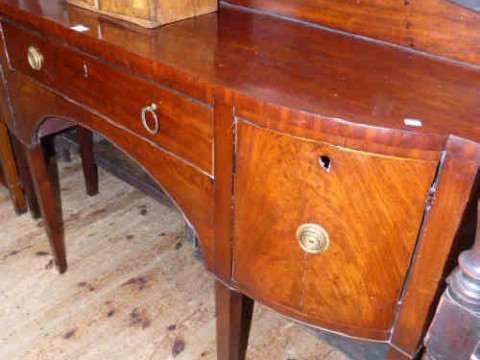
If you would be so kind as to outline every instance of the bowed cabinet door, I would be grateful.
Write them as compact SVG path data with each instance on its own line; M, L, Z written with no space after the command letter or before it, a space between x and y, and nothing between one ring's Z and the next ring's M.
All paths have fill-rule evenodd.
M354 150L321 142L313 141L277 132L239 120L237 127L233 255L233 282L238 289L286 314L319 326L354 336L385 340L393 323L396 307L411 260L424 212L428 191L434 180L438 162L433 160L410 159Z

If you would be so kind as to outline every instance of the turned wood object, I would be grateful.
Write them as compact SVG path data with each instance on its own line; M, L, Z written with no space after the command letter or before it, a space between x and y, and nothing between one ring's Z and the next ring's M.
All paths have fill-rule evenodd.
M467 308L475 312L480 312L480 226L478 225L474 244L472 248L464 252L460 255L458 260L459 264L450 276L448 280L448 292L453 299ZM480 223L480 202L477 209L478 213L477 225Z
M459 265L448 277L448 286L440 301L434 320L425 339L426 353L426 359L435 360L451 359L462 360L474 360L480 356L480 225L480 201L478 207L477 231L474 244L472 248L461 253L458 260Z

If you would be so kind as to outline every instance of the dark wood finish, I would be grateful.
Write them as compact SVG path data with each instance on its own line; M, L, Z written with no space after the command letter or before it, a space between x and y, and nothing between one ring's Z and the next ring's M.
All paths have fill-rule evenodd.
M478 165L470 159L447 153L439 175L435 199L427 216L421 235L417 252L417 259L423 260L414 262L411 273L406 284L404 299L394 329L391 341L406 352L412 355L417 352L432 313L436 298L435 289L442 285L443 276L445 269L445 265L467 204L477 172Z
M450 359L465 360L476 359L479 353L480 343L480 230L480 201L477 208L477 230L474 244L472 248L462 253L459 258L459 265L448 278L448 287L441 299L432 325L425 340L428 357L433 360Z
M26 156L29 167L31 171L36 194L47 233L57 269L61 273L65 272L67 268L66 255L63 230L63 225L58 213L56 200L47 169L42 145L38 145L34 147L26 150Z
M244 360L247 348L250 327L253 311L254 304L253 300L228 287L220 281L215 281L216 307L217 335L217 360Z
M42 33L133 72L179 90L209 104L213 104L214 86L228 88L236 94L248 95L249 100L256 99L288 108L335 118L354 123L397 129L413 130L402 122L405 117L423 119L423 127L414 129L419 133L453 134L480 141L480 129L476 121L480 77L476 68L427 56L400 48L372 42L263 15L222 6L218 14L211 14L155 30L144 30L105 20L94 14L54 1L29 0L20 4L13 0L2 0L0 4L0 13L8 13L8 18L35 29L41 29ZM91 30L81 33L71 30L69 26L80 22L87 24ZM28 9L36 9L36 15Z
M213 187L211 179L198 169L150 142L146 141L127 129L119 126L106 118L93 113L32 81L20 74L14 72L16 98L11 98L16 107L21 113L22 122L19 126L17 134L25 143L36 137L32 135L40 126L39 131L51 121L55 121L59 118L64 119L70 119L69 122L78 121L89 130L98 132L103 135L133 159L157 182L185 216L187 220L194 228L199 239L207 268L211 267L213 262ZM56 113L55 118L51 119L47 115Z
M88 195L93 196L98 194L98 172L97 167L95 163L93 149L93 133L90 131L80 126L77 130L78 138L80 149L80 156L81 156L83 172L85 180L86 191Z
M413 358L400 351L400 350L396 348L391 346L388 351L386 355L385 360L409 360L413 359Z
M36 219L41 216L38 201L36 197L32 178L27 164L27 160L24 153L25 151L22 146L14 136L12 139L12 149L14 150L19 176L21 179L22 188L25 194L26 201L32 217ZM89 164L89 159L93 154L93 145L87 140L81 150L79 149L83 162L82 162L87 190L87 193L92 190L98 189L98 176L95 164ZM55 132L59 129L55 126L49 130L42 129L44 133ZM84 129L88 136L88 130ZM97 192L93 191L91 195L93 195Z
M40 207L36 196L32 177L28 166L24 148L16 137L12 135L11 139L15 157L17 161L18 170L22 185L25 195L28 206L28 209L33 219L37 219L41 217Z
M0 169L3 176L4 184L8 189L11 197L14 208L17 214L20 214L26 211L27 207L26 201L24 196L22 190L15 160L13 154L7 129L3 120L0 120Z
M276 304L322 327L344 332L352 335L384 340L388 338L395 310L423 216L425 199L429 188L433 181L437 163L433 161L414 161L409 159L388 157L336 147L326 143L314 143L260 128L241 120L237 126L237 162L235 185L234 280L241 289L272 304ZM295 235L298 226L304 223L319 223L330 235L330 245L324 253L308 255L297 243ZM320 156L328 156L330 160L329 169L320 166ZM282 279L282 286L278 286L278 279ZM371 269L383 269L379 273ZM261 164L276 164L267 167Z
M232 267L232 249L233 203L232 198L233 194L234 128L234 108L221 100L215 103L214 133L215 135L214 169L215 187L215 228L214 232L215 240L215 266L214 271L221 280L228 284L230 283Z
M25 31L6 22L3 26L10 63L17 70L59 91L77 101L112 119L121 126L125 126L137 134L158 144L208 172L212 171L212 112L211 108L178 93L131 75L126 72L110 66L89 56L73 51L70 48L53 43L31 32ZM158 107L155 112L158 116L159 130L155 135L150 134L143 125L141 116L142 108L155 103ZM29 67L26 55L27 48L32 45L37 47L44 56L44 65L40 72ZM73 81L76 86L70 86ZM154 119L148 119L149 123Z
M16 163L11 142L6 125L6 122L12 122L11 109L8 103L8 95L5 85L5 78L3 70L0 68L0 151L0 172L2 173L3 183L8 188L15 210L17 214L24 213L27 209L27 205L20 181L18 166Z
M175 202L198 234L207 267L217 279L219 359L243 359L249 304L244 310L245 295L296 319L354 336L380 340L391 347L386 359L412 359L419 356L422 337L442 288L442 278L454 249L466 241L457 235L480 161L479 91L480 73L478 67L406 49L223 4L218 13L180 22L157 30L145 30L106 19L55 0L0 0L4 42L0 42L2 65L16 121L7 121L10 130L29 151L30 164L38 154L39 135L48 134L76 124L105 136L139 164ZM303 222L319 222L331 235L331 247L319 256L303 254L295 240L295 229ZM389 21L410 18L395 10L400 6L409 9L415 4L406 2L383 5L370 29L389 32ZM160 134L150 136L141 125L140 110L153 102L160 104ZM25 49L33 44L44 53L44 68L34 71L27 64ZM440 40L445 46L432 51L438 53L458 43L452 56L467 60L460 50L479 35L463 36L464 41ZM373 17L374 0L336 5ZM49 180L38 163L34 171L37 187L51 188ZM60 222L49 220L50 238L62 244ZM435 25L435 14L447 3L437 0L423 26ZM419 32L415 39L419 45L423 38L437 45L439 32ZM352 27L358 19L344 12L336 20ZM56 219L48 194L43 194L42 207L50 209L48 219ZM329 172L318 163L318 155L330 156ZM76 32L69 27L82 22L90 28L85 32ZM422 126L413 127L404 121L418 120ZM391 12L392 16L382 24L383 14ZM422 12L408 12L413 18ZM162 132L163 123L170 127Z
M238 107L236 113L240 118L244 118L270 128L301 137L347 147L358 150L373 152L381 154L412 158L438 160L439 152L445 148L447 139L446 135L428 133L424 134L411 131L376 127L355 124L355 126L348 122L315 114L300 112L269 104L254 102L250 99L238 95L235 102Z
M228 0L229 3L250 7L282 15L296 18L316 23L333 28L382 40L447 57L479 64L480 60L480 53L478 49L480 24L479 26L480 14L446 0L410 0L394 1L368 0L359 2L354 0L342 1L316 0L287 0L283 1L269 0Z

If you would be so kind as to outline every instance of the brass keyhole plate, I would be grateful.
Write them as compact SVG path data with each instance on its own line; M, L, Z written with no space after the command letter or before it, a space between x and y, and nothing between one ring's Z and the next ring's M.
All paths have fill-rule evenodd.
M297 240L299 244L303 250L309 253L315 254L320 253L324 251L328 248L329 242L329 236L325 229L321 226L317 224L306 223L299 226L296 233Z

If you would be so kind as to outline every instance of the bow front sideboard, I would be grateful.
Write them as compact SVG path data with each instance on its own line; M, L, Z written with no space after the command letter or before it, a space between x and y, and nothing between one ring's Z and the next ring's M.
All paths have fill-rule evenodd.
M480 15L444 0L414 0L388 4L375 0L342 5L335 1L313 0L283 2L246 0L221 3L218 12L179 22L156 29L144 29L68 5L59 0L0 0L0 52L6 123L11 134L24 145L57 268L62 273L67 267L65 241L39 139L39 133L51 133L71 123L103 135L145 169L173 200L198 237L207 270L213 275L216 285L218 360L244 360L253 304L256 300L293 319L350 337L388 343L387 360L414 359L421 356L423 339L444 286L445 277L453 268L459 251L472 245L473 240L478 168L480 161L480 51L475 45L480 41ZM312 2L321 7L322 11L308 11Z

